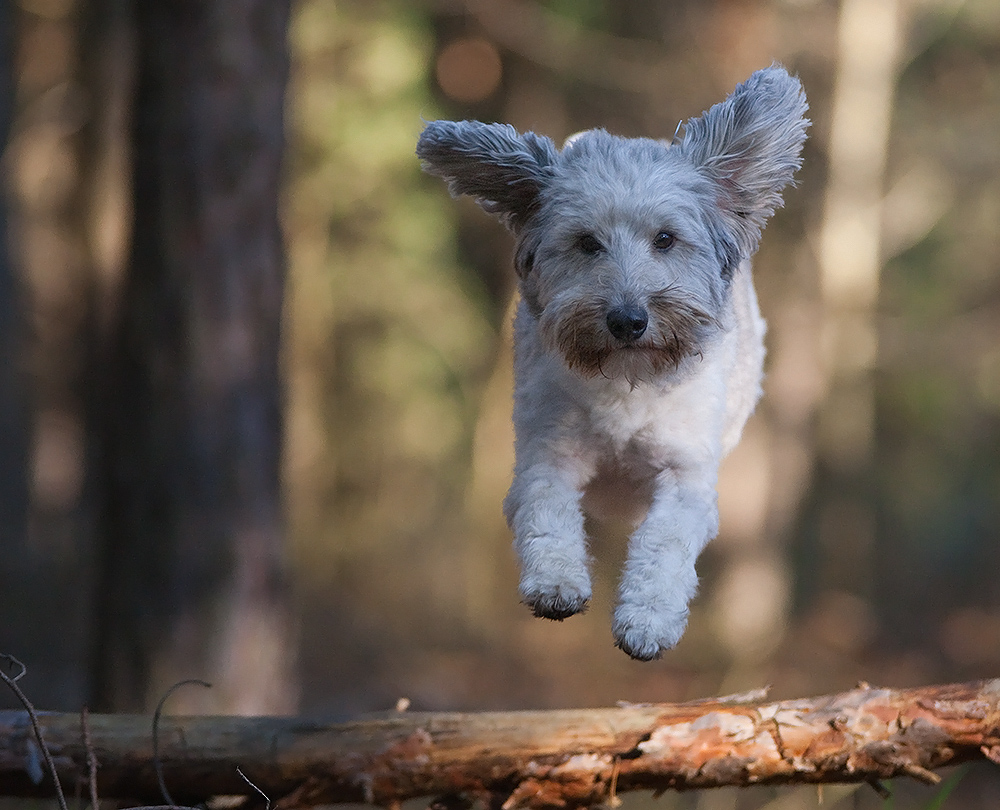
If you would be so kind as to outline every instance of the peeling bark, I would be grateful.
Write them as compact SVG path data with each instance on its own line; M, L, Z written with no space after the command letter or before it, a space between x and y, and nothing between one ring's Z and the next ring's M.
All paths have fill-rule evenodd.
M461 807L481 798L506 808L580 808L610 801L616 791L704 788L726 785L855 782L909 776L933 784L937 767L985 757L1000 763L1000 684L1000 680L897 690L867 686L832 696L771 702L756 694L680 704L628 705L612 709L467 714L451 713L403 713L335 725L302 718L185 717L161 719L159 748L167 784L177 800L192 803L216 794L249 794L248 785L236 774L236 765L282 808L362 801L387 805L418 796L438 797L443 807ZM135 715L90 715L90 734L99 764L98 786L101 797L144 802L159 802L153 759L149 718ZM51 794L51 785L31 781L38 759L26 713L0 711L0 795ZM79 714L41 714L43 733L67 785L86 774L87 752L82 742Z

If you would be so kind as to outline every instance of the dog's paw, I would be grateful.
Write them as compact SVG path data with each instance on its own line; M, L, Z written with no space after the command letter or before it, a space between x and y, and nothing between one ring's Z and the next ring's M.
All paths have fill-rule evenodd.
M527 605L536 617L561 621L575 614L584 612L589 605L591 594L589 586L576 585L569 583L550 584L546 586L522 584L520 591L523 603Z
M688 610L654 612L648 608L623 605L618 606L612 628L616 646L634 659L644 661L659 659L664 651L673 647L678 643L687 626Z
M536 617L560 620L584 611L588 606L591 596L591 583L585 544L582 539L571 541L554 536L540 536L518 544L522 565L519 589L522 602L528 606Z

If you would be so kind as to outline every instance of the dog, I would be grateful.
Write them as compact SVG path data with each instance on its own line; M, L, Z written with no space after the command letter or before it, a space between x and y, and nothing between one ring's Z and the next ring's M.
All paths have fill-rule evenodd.
M761 393L765 331L752 282L750 261L765 225L801 163L808 108L800 82L778 64L754 73L725 100L685 124L683 137L670 142L614 136L600 129L580 133L558 150L551 139L499 123L432 121L423 130L416 150L425 170L446 180L453 195L470 195L506 224L516 238L515 262L520 296L514 324L514 392L515 471L503 508L521 564L520 597L536 616L561 620L586 609L592 593L584 515L626 517L633 524L612 627L616 645L636 660L653 660L680 641L697 584L695 559L718 531L717 479L720 461L735 445Z

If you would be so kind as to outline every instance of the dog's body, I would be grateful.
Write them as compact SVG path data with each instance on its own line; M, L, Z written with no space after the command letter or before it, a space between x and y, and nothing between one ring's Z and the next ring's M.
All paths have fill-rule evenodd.
M580 134L558 153L550 140L501 125L445 122L429 123L417 148L428 170L448 179L453 192L470 194L505 221L518 238L516 260L521 297L515 323L515 475L503 507L522 563L521 596L537 615L560 620L586 608L591 592L583 514L624 517L635 521L614 619L615 642L631 656L648 661L679 641L696 587L695 558L718 530L716 483L720 460L735 444L760 394L764 329L751 280L750 261L762 229L797 167L807 124L801 86L779 66L756 73L728 99L688 124L684 140L675 146L644 139L621 139L596 130Z

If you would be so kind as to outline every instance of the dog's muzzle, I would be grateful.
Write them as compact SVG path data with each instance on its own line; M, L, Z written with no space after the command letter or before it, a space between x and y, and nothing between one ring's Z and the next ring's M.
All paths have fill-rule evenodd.
M583 299L559 310L546 311L542 318L543 331L548 334L552 347L560 353L569 367L584 375L626 379L634 384L650 378L663 371L677 368L686 358L699 354L703 341L716 326L715 319L700 306L665 293L655 293L642 305L633 302L612 304L598 298Z

